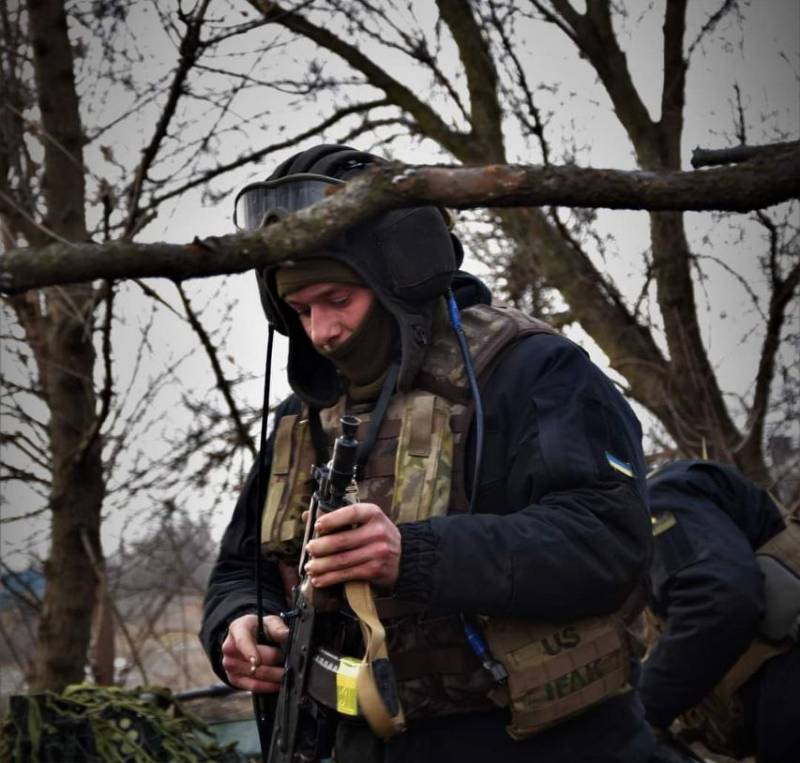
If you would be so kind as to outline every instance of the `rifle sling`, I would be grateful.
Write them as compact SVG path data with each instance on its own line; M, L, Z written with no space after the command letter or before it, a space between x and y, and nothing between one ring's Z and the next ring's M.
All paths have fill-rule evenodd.
M356 684L359 707L373 732L382 739L387 739L405 730L405 719L400 703L392 667L389 661L384 628L378 616L370 583L362 581L351 581L345 584L345 593L348 603L358 619L365 645L365 654L357 672Z

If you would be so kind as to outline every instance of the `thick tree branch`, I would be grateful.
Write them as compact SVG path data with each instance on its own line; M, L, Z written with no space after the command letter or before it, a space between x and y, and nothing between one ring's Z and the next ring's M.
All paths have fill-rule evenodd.
M761 156L773 154L777 151L782 151L800 148L800 141L749 146L743 145L722 149L706 149L698 147L692 151L691 165L696 169L743 162Z
M680 169L680 146L683 127L683 114L687 63L683 55L683 41L685 30L686 0L671 0L666 4L663 36L664 40L663 53L663 79L661 103L661 115L658 124L662 163L661 167L668 169Z
M111 332L112 331L115 290L114 284L109 281L104 281L105 291L104 299L106 308L101 332L102 338L101 342L104 376L103 386L99 393L101 408L80 445L75 456L75 463L82 461L93 446L110 412L113 395L113 386Z
M394 20L390 12L391 5L384 3L376 4L369 0L328 0L336 15L347 19L349 29L356 29L366 37L381 45L398 51L430 70L434 79L447 93L465 120L469 120L469 114L457 90L439 65L439 49L431 52L425 34L412 26L407 26ZM397 35L402 42L397 42L392 39L392 33ZM367 13L363 17L358 10Z
M105 486L102 470L101 443L96 441L78 464L74 460L85 432L90 430L97 415L93 379L95 357L92 318L94 295L91 283L72 282L71 286L49 289L45 294L48 325L41 328L45 361L49 369L44 378L50 418L48 424L52 463L52 479L49 492L51 543L45 574L46 582L31 691L56 690L82 678L95 590L86 555L78 540L78 528L91 535L97 554L101 557L99 534L100 516ZM86 241L86 176L83 154L84 135L65 3L61 0L27 0L27 11L36 85L36 100L42 125L44 163L41 187L47 210L46 227L68 241Z
M469 4L459 0L437 0L437 6L457 45L460 59L464 67L470 99L470 122L477 149L484 161L505 162L505 156L502 129L502 114L497 93L498 77L491 51L480 26L476 22Z
M312 41L343 59L352 67L363 74L371 85L383 91L392 103L409 112L419 124L420 131L435 140L455 154L462 154L469 145L469 136L451 129L428 104L419 99L411 90L393 77L358 50L356 46L345 41L328 30L313 24L298 13L285 10L276 3L265 0L250 0L251 4L263 13L267 20L281 25L293 32Z
M631 396L648 407L659 417L669 421L673 415L669 407L669 366L649 331L637 323L613 290L601 278L596 266L580 248L568 242L539 209L529 208L520 210L501 209L496 213L502 221L504 232L525 249L530 268L549 285L556 285L570 308L573 317L592 337L607 355L611 366L629 381Z
M570 167L534 167L514 165L491 165L483 167L411 166L391 162L364 173L329 198L259 232L199 240L186 244L138 244L122 241L100 244L53 244L37 249L15 249L0 257L0 290L11 293L57 283L72 283L101 278L167 277L175 280L239 272L268 265L323 245L348 227L390 209L430 203L458 208L538 206L546 205L627 209L748 211L778 203L800 195L800 148L735 166L702 171L653 173Z
M612 102L613 106L635 149L639 163L643 168L652 170L661 168L655 137L654 123L636 89L629 71L625 54L620 48L612 27L608 0L594 0L587 4L587 12L583 15L578 14L567 0L553 0L553 6L572 29L571 37L597 73ZM532 2L541 11L542 3Z
M776 358L780 347L782 329L785 322L787 307L795 296L800 285L800 262L797 262L785 278L774 283L770 299L769 310L764 339L763 339L755 383L755 389L746 428L746 435L738 449L741 458L754 462L760 459L766 417L769 411L769 399L772 382L774 378Z

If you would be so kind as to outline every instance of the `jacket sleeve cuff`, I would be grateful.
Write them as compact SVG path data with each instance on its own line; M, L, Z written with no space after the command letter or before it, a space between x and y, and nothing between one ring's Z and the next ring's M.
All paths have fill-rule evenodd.
M433 593L434 574L438 542L429 521L421 521L398 525L401 537L401 554L398 578L393 593L396 598L426 605L430 603Z

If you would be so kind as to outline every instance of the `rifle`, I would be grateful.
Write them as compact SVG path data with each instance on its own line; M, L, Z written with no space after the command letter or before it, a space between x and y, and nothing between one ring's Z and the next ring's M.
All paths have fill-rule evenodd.
M353 482L358 445L355 436L360 421L357 417L347 415L341 418L342 434L335 441L332 457L328 464L315 467L313 473L317 486L309 506L309 514L301 550L299 565L300 582L292 590L292 609L280 615L289 626L289 633L285 646L284 676L275 709L274 720L267 759L268 763L311 763L329 755L333 740L335 713L312 699L306 690L308 672L314 646L319 599L325 596L313 590L305 572L308 541L312 538L317 517L353 502L352 492L348 491Z

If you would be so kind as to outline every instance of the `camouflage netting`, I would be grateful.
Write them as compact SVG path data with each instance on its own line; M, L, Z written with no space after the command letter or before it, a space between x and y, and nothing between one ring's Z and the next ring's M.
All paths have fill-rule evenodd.
M245 759L230 745L222 747L217 744L204 722L181 707L168 689L146 687L130 691L114 687L76 685L68 687L62 694L17 695L11 698L10 711L0 726L0 760L18 763L67 763L73 761L84 763L200 763L208 761L223 763L239 763Z

